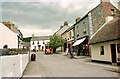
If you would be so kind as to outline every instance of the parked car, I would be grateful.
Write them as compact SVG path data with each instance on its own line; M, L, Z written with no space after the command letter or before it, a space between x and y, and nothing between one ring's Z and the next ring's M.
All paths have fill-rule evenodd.
M51 48L47 48L46 50L45 48L45 54L52 54L52 49Z

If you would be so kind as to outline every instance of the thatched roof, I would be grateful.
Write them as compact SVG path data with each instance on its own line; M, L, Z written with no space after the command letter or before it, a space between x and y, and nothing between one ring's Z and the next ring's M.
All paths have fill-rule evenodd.
M120 39L120 17L117 17L115 18L111 21L106 24L101 28L100 27L99 31L96 32L90 39L89 45L90 44L94 44L104 42L115 40L116 40Z

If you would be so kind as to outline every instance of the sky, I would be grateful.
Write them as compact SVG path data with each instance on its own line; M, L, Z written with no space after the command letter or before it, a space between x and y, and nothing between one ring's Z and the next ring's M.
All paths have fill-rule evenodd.
M46 36L54 34L60 27L61 26L63 25L64 21L68 21L69 26L71 26L75 23L75 19L78 17L82 17L81 18L88 12L99 4L100 4L100 0L57 0L23 0L1 0L0 7L0 22L6 21L10 21L16 24L17 28L22 32L24 37L27 37L32 36L33 33L36 36ZM118 6L117 2L120 0L110 0L110 1L114 6L118 7Z

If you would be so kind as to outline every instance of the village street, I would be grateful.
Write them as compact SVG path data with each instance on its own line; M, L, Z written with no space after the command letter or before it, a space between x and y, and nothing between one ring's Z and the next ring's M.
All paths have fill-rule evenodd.
M29 63L24 73L23 78L26 77L118 77L118 73L114 72L108 71L104 66L96 64L97 63L93 63L88 60L91 58L87 57L88 58L83 57L79 57L79 59L70 59L69 56L64 56L63 53L58 54L46 55L45 56L44 52L38 52L37 54L36 52L37 58L37 59L38 60L34 61L29 62Z

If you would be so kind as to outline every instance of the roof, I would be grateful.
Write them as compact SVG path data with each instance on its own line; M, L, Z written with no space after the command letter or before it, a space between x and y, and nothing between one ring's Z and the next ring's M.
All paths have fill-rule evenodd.
M70 27L65 31L60 35L62 35L67 32L73 29L75 27L73 26Z
M115 18L109 22L104 25L99 29L98 30L90 39L90 40L89 44L93 44L105 42L110 41L116 40L120 39L120 31L119 33L120 29L120 17L117 17Z
M80 22L85 18L88 17L88 14L93 11L97 8L103 4L103 2L99 4L88 12L77 22L74 24L73 25L75 28L75 24L76 25ZM106 3L108 3L118 10L116 7L109 2ZM118 14L118 16L119 16L119 15Z
M35 36L33 37L32 37L31 41L35 41L42 40L50 40L50 36Z
M70 26L64 26L61 28L56 32L54 33L60 35L64 33L69 27Z

